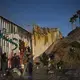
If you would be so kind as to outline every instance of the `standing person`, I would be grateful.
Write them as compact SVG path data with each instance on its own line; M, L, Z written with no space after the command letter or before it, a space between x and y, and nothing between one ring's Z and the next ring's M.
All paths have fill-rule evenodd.
M0 45L0 47L0 71L1 69L1 61L2 49Z
M32 76L33 66L33 63L32 54L29 55L28 67L28 72L29 76L33 77Z
M28 49L27 47L23 57L23 62L24 66L23 75L24 76L27 71L28 59L29 61L28 57L30 53L28 50Z
M27 66L28 60L27 55L24 57L27 57L23 59L24 68L23 71L23 77L27 71Z
M17 66L17 56L15 52L14 55L11 60L11 64L12 68L16 68Z
M20 58L18 54L16 57L16 60L17 68L20 68Z
M29 45L27 48L28 52L31 52Z
M40 61L38 56L35 60L36 68L39 69Z
M7 67L7 62L8 58L6 57L6 53L3 53L1 57L2 67L2 72L5 74Z

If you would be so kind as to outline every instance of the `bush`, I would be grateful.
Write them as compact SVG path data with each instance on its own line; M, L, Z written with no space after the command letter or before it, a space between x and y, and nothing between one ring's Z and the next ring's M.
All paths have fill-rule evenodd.
M41 57L40 55L40 60L43 64L44 65L48 65L48 55L47 57L46 53L43 53Z

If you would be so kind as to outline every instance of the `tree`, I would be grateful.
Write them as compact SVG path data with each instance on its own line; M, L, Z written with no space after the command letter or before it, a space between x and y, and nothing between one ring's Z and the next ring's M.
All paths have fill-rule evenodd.
M80 24L80 10L78 10L77 13L79 20L79 26Z
M47 67L48 63L48 57L46 53L45 52L41 55L43 56L40 56L40 61L44 64L42 65L46 65Z
M77 14L73 15L74 22L75 21L76 21L78 17L78 15Z
M74 21L75 23L78 17L78 15L76 13L75 16L74 14L72 18L71 16L69 23L70 21L72 25L72 28L74 28Z
M74 20L72 16L69 21L70 23L71 21L72 26L72 30L73 28L73 26Z

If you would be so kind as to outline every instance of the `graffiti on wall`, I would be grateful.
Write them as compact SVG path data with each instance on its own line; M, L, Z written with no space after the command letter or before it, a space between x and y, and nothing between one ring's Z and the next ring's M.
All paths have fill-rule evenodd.
M15 45L15 48L11 50L13 50L17 49L18 45L18 44L13 41L16 40L14 41L18 40L16 38L10 39L4 36L3 33L0 33L0 38L5 39L3 40L7 41L12 44Z

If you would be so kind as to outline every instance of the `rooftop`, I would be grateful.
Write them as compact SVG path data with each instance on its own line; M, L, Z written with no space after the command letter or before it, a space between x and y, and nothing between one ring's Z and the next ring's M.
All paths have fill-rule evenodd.
M17 26L30 34L32 34L32 33L26 30L20 26L7 19L2 16L0 16L0 17L8 22L9 22Z

